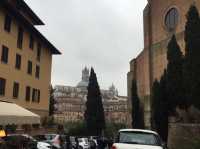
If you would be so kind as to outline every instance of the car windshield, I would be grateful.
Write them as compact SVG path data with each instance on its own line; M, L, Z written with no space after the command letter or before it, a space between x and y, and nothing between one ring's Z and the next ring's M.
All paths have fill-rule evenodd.
M137 132L120 132L119 138L119 142L122 143L136 144L149 145L156 145L160 146L160 142L158 136L155 136L157 135L151 133Z
M51 140L55 138L56 136L56 134L46 134L45 136L46 140Z
M70 137L70 141L72 142L75 142L75 137Z
M81 142L85 142L87 144L88 143L88 139L86 138L79 138L78 141Z

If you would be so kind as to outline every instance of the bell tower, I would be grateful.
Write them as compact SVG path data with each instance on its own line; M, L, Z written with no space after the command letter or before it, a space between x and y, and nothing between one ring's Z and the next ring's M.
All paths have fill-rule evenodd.
M86 66L82 71L82 81L89 82L89 70Z

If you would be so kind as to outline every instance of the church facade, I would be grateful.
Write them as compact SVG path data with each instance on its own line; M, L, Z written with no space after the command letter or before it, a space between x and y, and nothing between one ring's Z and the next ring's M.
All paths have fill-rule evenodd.
M131 84L133 79L136 79L137 82L138 92L144 111L144 115L145 123L146 127L150 127L151 111L151 102L150 98L151 92L151 88L155 79L159 80L163 72L167 65L167 56L166 58L167 50L167 45L173 34L175 34L179 45L180 45L181 49L184 55L185 44L184 39L184 34L186 19L186 15L191 5L195 5L200 11L200 0L149 0L143 12L143 19L144 25L143 23L144 35L144 48L138 56L130 61L130 70L127 75L128 95L129 102L131 102Z

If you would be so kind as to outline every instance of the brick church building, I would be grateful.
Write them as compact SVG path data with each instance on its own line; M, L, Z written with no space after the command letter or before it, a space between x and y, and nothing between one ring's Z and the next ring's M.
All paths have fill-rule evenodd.
M186 20L186 15L191 5L194 4L200 11L200 0L149 0L143 12L144 42L144 48L137 57L132 59L130 62L130 70L127 75L128 94L129 102L131 97L131 83L134 78L137 82L138 92L139 96L144 109L144 115L145 123L146 127L150 127L150 123L151 115L150 117L151 107L151 103L150 99L151 89L153 83L155 79L159 80L163 72L167 65L167 58L166 56L168 43L174 33L183 53L185 48L184 36L184 32Z

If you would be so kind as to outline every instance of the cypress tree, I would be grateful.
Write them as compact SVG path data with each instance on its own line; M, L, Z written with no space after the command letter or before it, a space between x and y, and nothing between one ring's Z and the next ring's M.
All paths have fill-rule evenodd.
M160 83L160 90L161 98L160 96L161 100L160 98L161 102L160 100L161 107L160 114L161 114L160 121L160 125L161 131L160 129L160 134L164 142L165 140L166 144L168 140L168 126L169 122L168 121L169 117L169 113L174 109L170 109L173 108L169 106L171 106L169 96L168 97L169 93L167 91L167 82L168 84L167 76L167 72L165 69L164 72L161 78Z
M132 94L131 98L132 106L132 127L136 129L142 129L144 128L144 124L143 113L142 109L140 105L140 101L137 93L137 89L136 80L133 80L132 83Z
M182 82L183 82L182 76L182 72L183 68L182 69L183 60L183 56L179 46L176 40L176 39L175 35L173 35L168 45L167 58L168 62L167 69L167 81L166 86L167 84L167 89L169 104L169 108L173 114L177 106L181 107L185 107L185 103L183 93L183 86Z
M163 141L167 142L168 138L168 104L169 106L168 102L166 88L166 71L164 71L164 73L162 77L161 78L160 83L156 80L154 81L152 91L152 117L153 123L152 121L153 126L153 130L154 129L158 132L161 137Z
M86 106L85 117L86 124L88 131L90 134L91 135L102 135L102 131L105 127L105 120L104 111L101 94L97 80L97 78L93 68L91 68L90 76L89 79L88 90Z
M49 116L53 116L55 110L54 106L55 102L54 95L54 90L51 84L49 92L50 96L49 103Z
M187 20L185 28L185 54L184 73L184 81L186 96L188 101L190 105L192 104L196 107L200 109L200 63L200 30L199 25L200 27L200 21L199 14L197 8L193 5L192 5L189 10L187 14Z
M159 123L160 125L160 119L161 115L160 115L161 113L160 112L162 107L161 106L161 98L160 85L158 81L156 79L153 84L152 91L152 99L151 97L152 101L152 121L153 121L152 123L153 127L152 125L153 129L155 129L160 135L159 131L160 133L160 128L161 130Z

